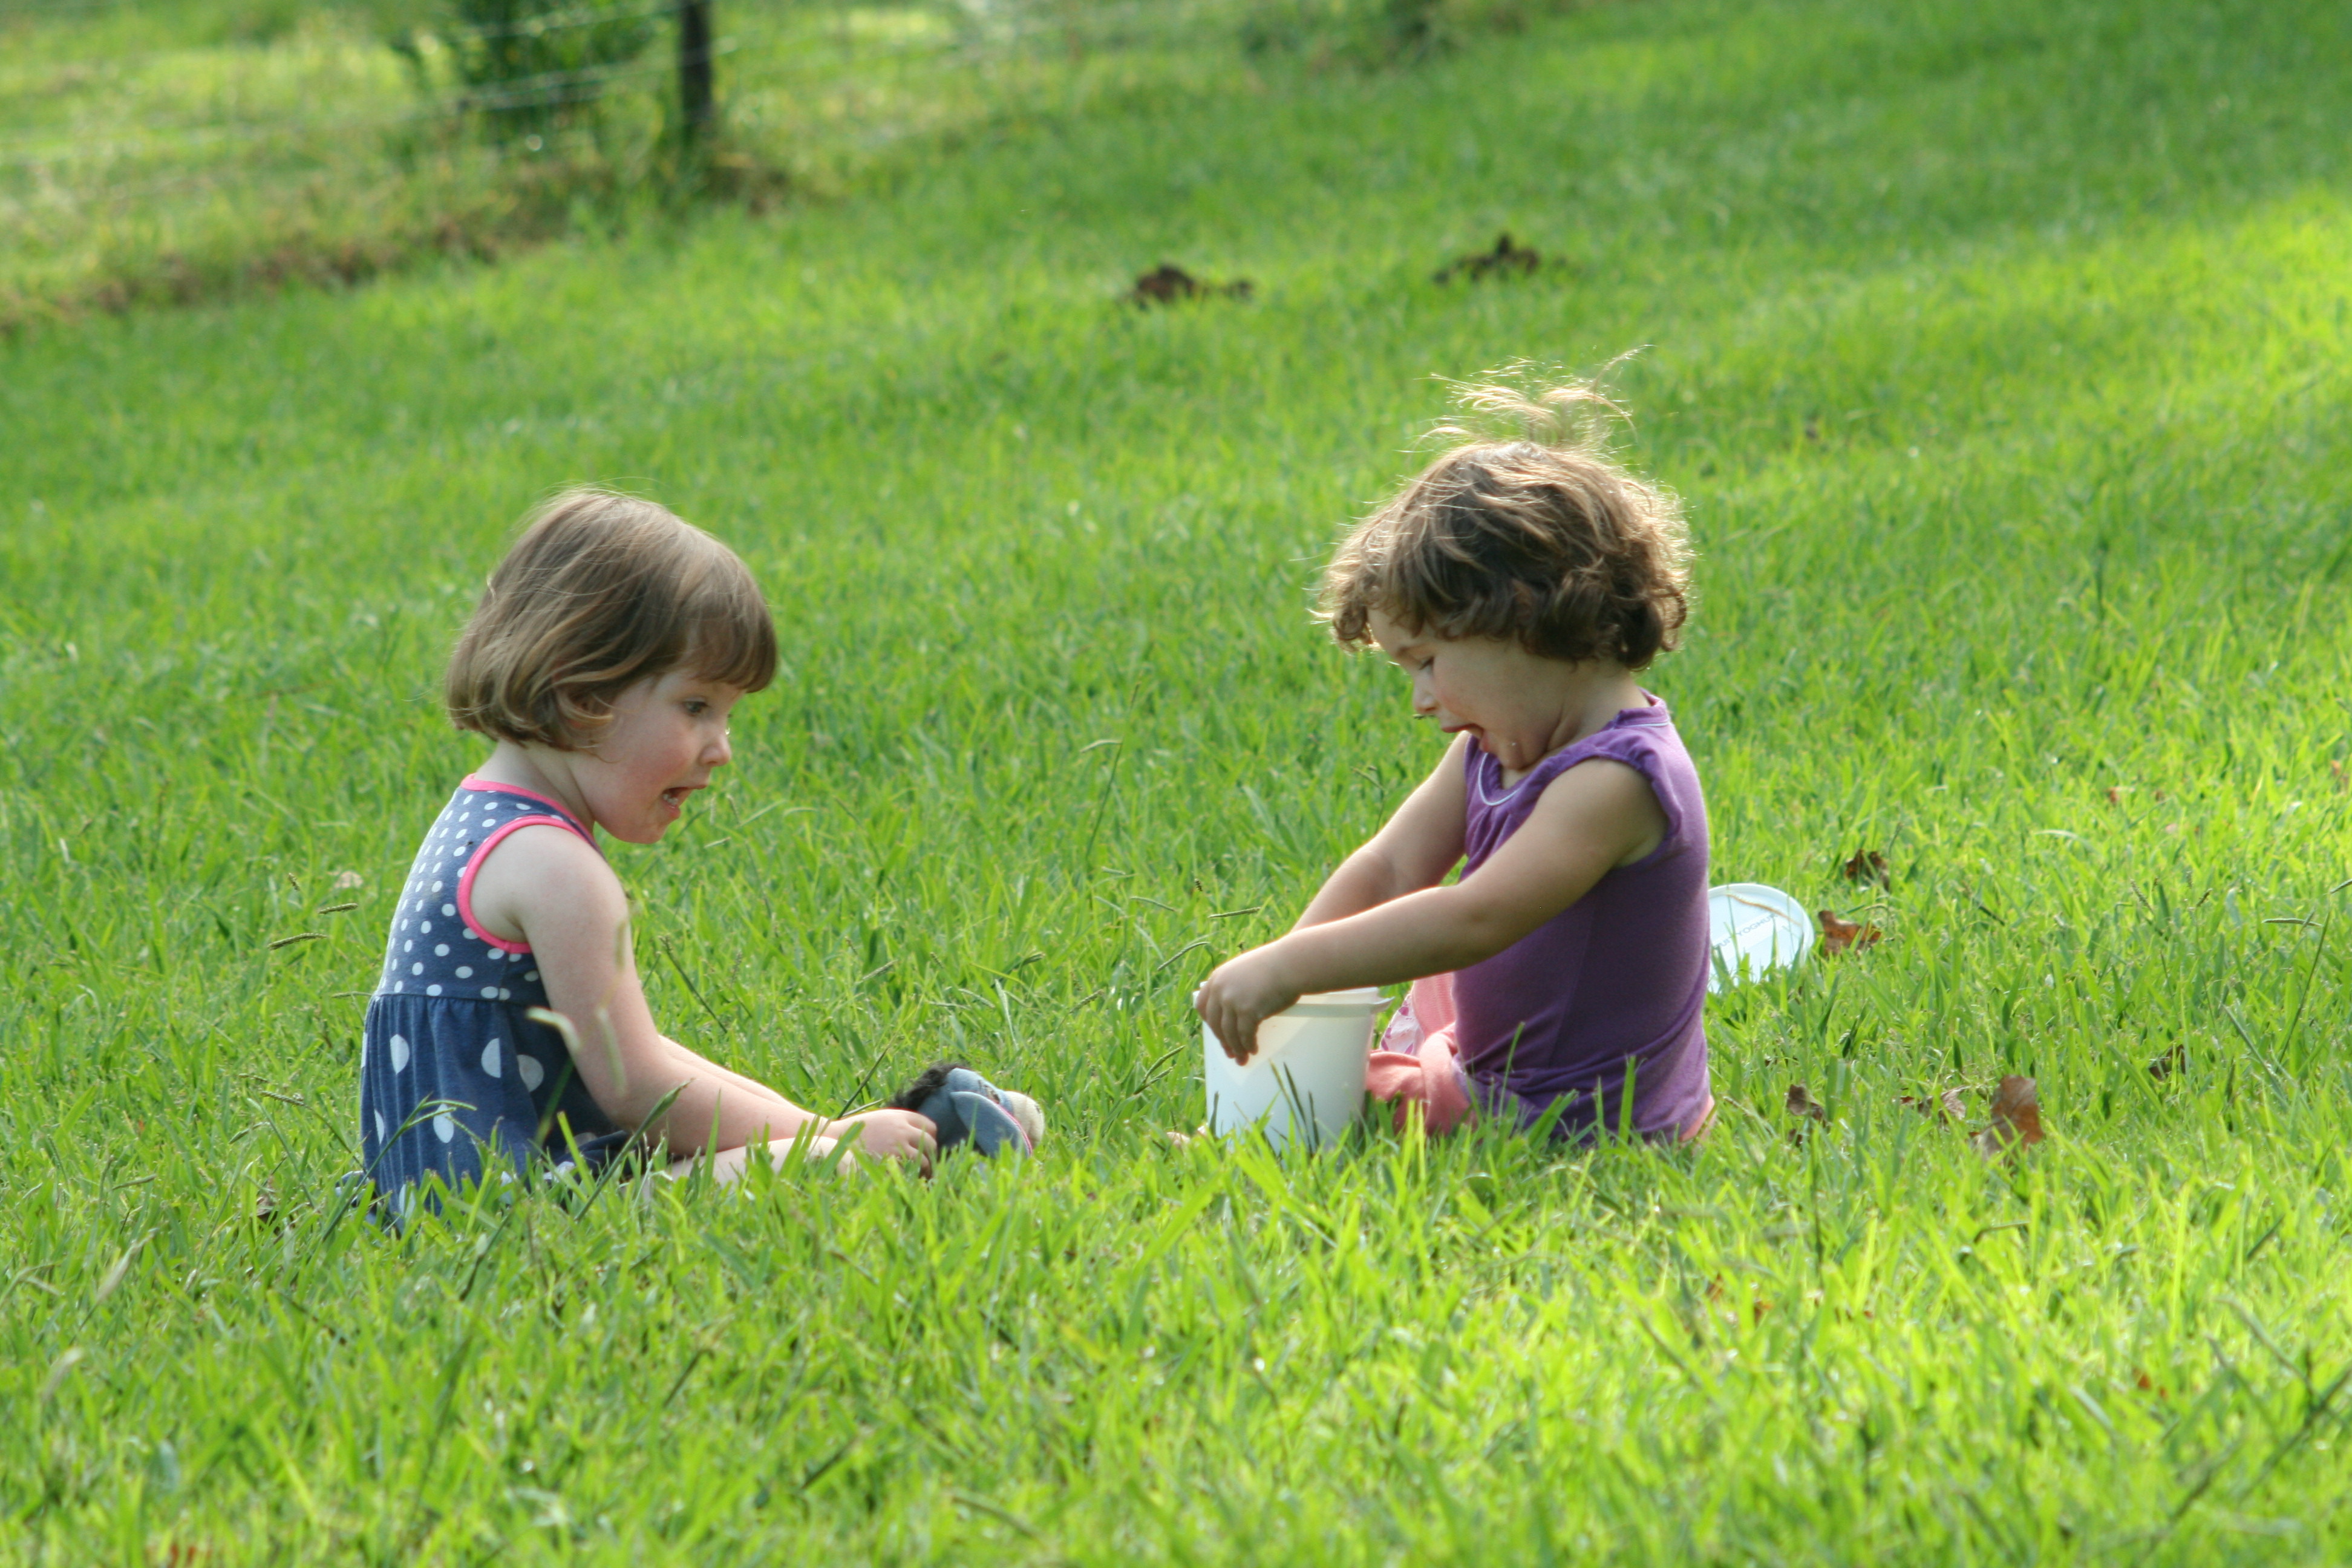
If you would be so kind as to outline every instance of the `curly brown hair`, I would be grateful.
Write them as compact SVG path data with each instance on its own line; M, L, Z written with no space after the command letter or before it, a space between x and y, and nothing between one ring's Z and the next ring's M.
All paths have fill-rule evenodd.
M1689 547L1677 498L1633 474L1606 453L1606 423L1622 411L1588 384L1570 382L1530 396L1509 385L1487 384L1460 388L1457 401L1482 425L1512 420L1523 428L1519 439L1496 438L1465 425L1440 425L1435 434L1457 439L1390 500L1348 531L1324 572L1320 614L1342 644L1368 644L1372 613L1447 638L1485 637L1515 640L1534 655L1573 662L1605 658L1636 671L1677 645L1690 605Z
M514 742L572 750L589 742L610 719L612 701L634 683L687 667L704 679L755 692L772 682L779 658L771 612L746 565L726 546L653 501L592 487L560 493L536 513L491 576L452 654L445 681L445 708L456 727Z

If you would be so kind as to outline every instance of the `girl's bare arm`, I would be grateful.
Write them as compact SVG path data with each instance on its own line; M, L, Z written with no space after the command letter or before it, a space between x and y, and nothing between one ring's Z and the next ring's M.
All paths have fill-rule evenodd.
M1244 1060L1254 1048L1258 1024L1306 994L1407 980L1465 967L1499 952L1577 901L1612 868L1641 858L1661 842L1667 822L1647 782L1636 769L1598 758L1566 771L1549 784L1525 823L1476 872L1453 886L1426 886L1360 912L1300 929L1220 966L1203 985L1199 1008L1230 1054Z
M633 964L625 894L600 855L573 833L553 826L530 826L512 833L478 866L471 896L475 919L491 934L529 942L553 1009L571 1021L579 1040L574 1067L593 1100L615 1121L666 1140L674 1154L792 1139L813 1122L812 1132L824 1132L825 1121L748 1077L728 1070L662 1036L655 1026ZM860 1130L868 1152L927 1158L930 1126L910 1113L896 1113ZM653 1113L675 1089L676 1097L656 1120Z

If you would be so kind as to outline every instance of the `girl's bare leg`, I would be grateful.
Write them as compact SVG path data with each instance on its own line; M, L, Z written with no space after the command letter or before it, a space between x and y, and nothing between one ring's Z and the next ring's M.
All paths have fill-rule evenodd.
M774 1168L781 1171L790 1163L819 1160L832 1163L836 1141L825 1137L795 1141L784 1140L754 1146L748 1145L688 1157L674 1162L661 1174L670 1180L684 1180L699 1166L709 1180L719 1184L731 1184L742 1178L755 1152L763 1154ZM856 1165L855 1152L844 1152L838 1163L845 1168Z

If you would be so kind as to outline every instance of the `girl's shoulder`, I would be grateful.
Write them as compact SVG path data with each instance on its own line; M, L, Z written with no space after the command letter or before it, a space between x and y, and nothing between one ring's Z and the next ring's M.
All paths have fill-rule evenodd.
M475 850L466 873L467 897L463 901L470 923L500 941L520 942L552 917L610 920L625 917L627 897L594 839L566 816L538 810L492 814L491 825Z
M1664 702L1654 698L1648 707L1622 709L1608 724L1558 749L1541 760L1517 781L1504 784L1500 763L1482 747L1473 746L1464 754L1462 770L1475 804L1500 805L1510 800L1531 799L1573 768L1589 761L1606 760L1622 763L1649 777L1668 770L1678 772L1690 768L1689 757Z
M1607 759L1640 773L1668 822L1664 848L1706 842L1707 830L1704 793L1695 763L1664 701L1654 699L1649 708L1622 711L1615 722L1568 749L1583 752L1577 761Z
M504 952L526 952L521 933L532 921L528 918L543 900L584 898L601 905L623 895L591 834L561 803L537 791L473 774L462 780L426 832L403 898L404 913L422 919L444 918Z
M1661 700L1647 708L1622 710L1614 721L1568 750L1583 749L1583 757L1604 757L1630 763L1664 763L1679 769L1691 767L1689 753L1667 706Z
M1662 847L1670 848L1706 838L1706 804L1696 768L1664 702L1653 697L1647 707L1622 710L1611 723L1549 755L1511 790L1511 802L1523 816L1538 798L1580 764L1599 761L1614 762L1642 777L1666 819L1667 830ZM1474 786L1474 810L1479 792Z

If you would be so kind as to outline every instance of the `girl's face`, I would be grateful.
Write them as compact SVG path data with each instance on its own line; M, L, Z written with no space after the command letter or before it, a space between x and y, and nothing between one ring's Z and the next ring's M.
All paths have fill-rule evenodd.
M635 683L614 700L610 721L593 744L572 753L572 773L594 822L618 839L645 845L656 842L680 816L685 797L708 784L714 771L732 759L727 726L732 708L743 694L740 689L681 669Z
M1414 714L1433 720L1446 734L1467 732L1509 771L1528 768L1562 742L1561 731L1581 696L1576 666L1531 654L1517 641L1485 637L1444 638L1427 629L1407 627L1377 610L1370 616L1369 629L1376 644L1411 678Z

